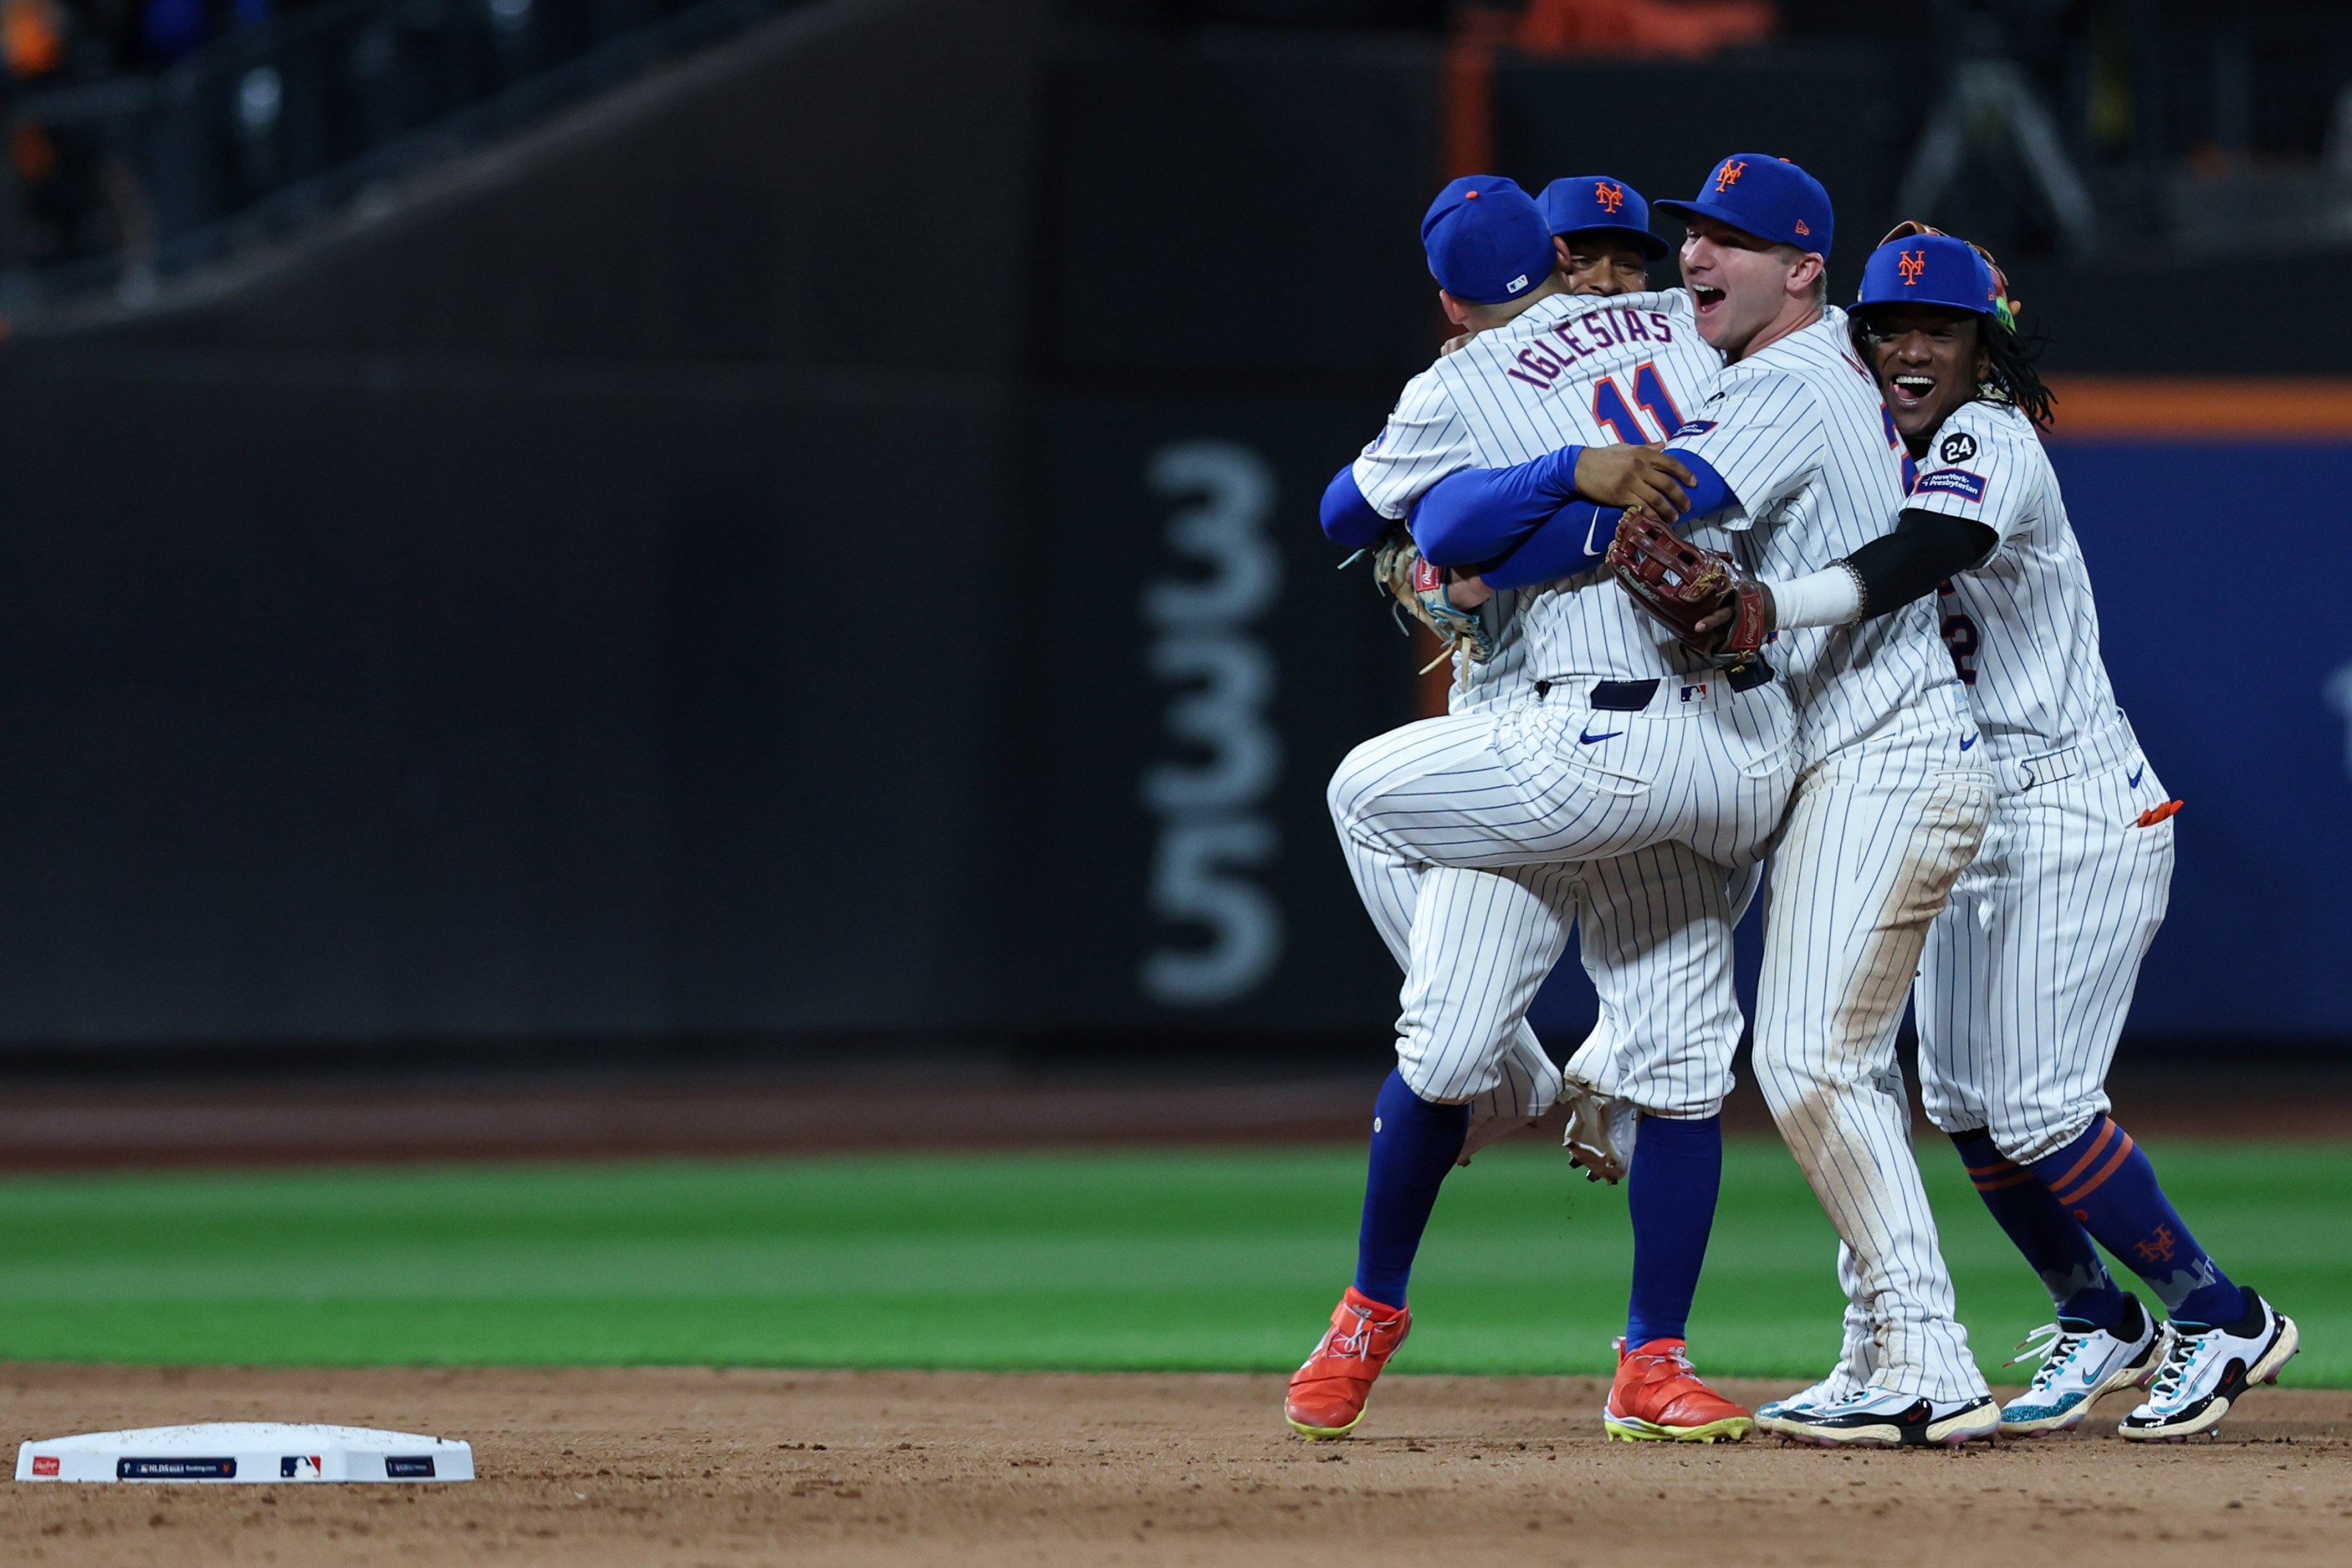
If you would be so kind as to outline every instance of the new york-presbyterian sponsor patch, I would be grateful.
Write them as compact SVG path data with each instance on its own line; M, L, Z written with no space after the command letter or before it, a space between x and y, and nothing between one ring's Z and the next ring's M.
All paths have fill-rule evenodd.
M1984 476L1954 467L1932 471L1920 477L1914 486L1915 492L1935 490L1955 494L1973 502L1982 502L1987 484Z

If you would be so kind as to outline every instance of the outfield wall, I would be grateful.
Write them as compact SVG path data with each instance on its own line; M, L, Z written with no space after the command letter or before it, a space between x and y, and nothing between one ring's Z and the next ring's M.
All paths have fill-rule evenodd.
M708 378L656 389L311 376L281 382L185 355L93 357L1 374L0 615L9 649L0 706L12 759L0 774L0 1041L927 1031L1068 1036L1108 1027L1186 1038L1386 1031L1394 983L1331 845L1322 784L1349 746L1414 711L1416 656L1360 566L1344 573L1311 521L1320 484L1381 418L1369 399L1005 399L985 383L833 385ZM2295 542L2294 580L2333 581L2352 551L2326 499L2352 491L2352 432L2256 439L2155 413L2096 416L2130 388L2084 388L2083 427L2052 443L2100 595L2110 668L2160 777L2185 801L2176 895L2131 1026L2137 1035L2322 1040L2352 1037L2352 990L2339 979L2352 786L2352 665L2326 603L2294 604L2240 542L2276 511ZM847 565L802 545L868 526L871 487L913 436L936 488L1021 499L1007 513L914 507ZM1572 977L1546 1004L1556 1035L1590 1012Z

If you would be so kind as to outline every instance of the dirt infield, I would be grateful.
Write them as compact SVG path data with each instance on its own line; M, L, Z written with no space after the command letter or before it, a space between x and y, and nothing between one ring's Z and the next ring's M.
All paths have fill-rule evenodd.
M1854 1564L2035 1562L2092 1545L2141 1564L2352 1562L2352 1393L2260 1390L2221 1439L2148 1451L2102 1435L1956 1453L1843 1455L1759 1441L1719 1449L1602 1444L1596 1417L1603 1390L1590 1379L1397 1378L1383 1385L1362 1436L1343 1445L1310 1446L1285 1436L1276 1421L1279 1381L1269 1377L627 1370L163 1371L19 1365L0 1370L12 1438L206 1418L347 1421L470 1438L484 1479L447 1487L10 1486L0 1507L0 1544L7 1562L120 1565L487 1563L608 1565L1143 1563L1556 1563L1633 1560ZM1781 1385L1731 1384L1751 1400Z

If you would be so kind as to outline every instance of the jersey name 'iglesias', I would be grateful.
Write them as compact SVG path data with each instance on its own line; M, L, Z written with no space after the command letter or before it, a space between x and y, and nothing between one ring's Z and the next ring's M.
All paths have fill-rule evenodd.
M1353 465L1357 485L1374 510L1398 520L1437 481L1459 470L1509 467L1567 447L1663 441L1713 393L1722 359L1696 332L1689 294L1677 289L1613 297L1551 296L1440 360L1409 384L1382 432ZM1603 575L1589 572L1520 594L1515 606L1527 679L1557 680L1573 677L1637 679L1708 672L1706 668ZM1685 532L1700 544L1727 549L1728 536L1705 522Z

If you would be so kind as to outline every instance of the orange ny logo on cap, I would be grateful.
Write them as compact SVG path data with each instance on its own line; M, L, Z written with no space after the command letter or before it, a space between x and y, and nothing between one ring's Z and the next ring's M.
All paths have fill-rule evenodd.
M1718 192L1724 191L1738 182L1744 173L1746 165L1744 161L1736 162L1727 159L1718 171L1714 188Z
M1903 250L1898 257L1898 269L1906 287L1914 287L1924 273L1926 262L1926 251L1922 250Z
M1606 212L1614 214L1621 210L1623 200L1623 193L1622 185L1605 182L1596 182L1595 198L1601 207Z

